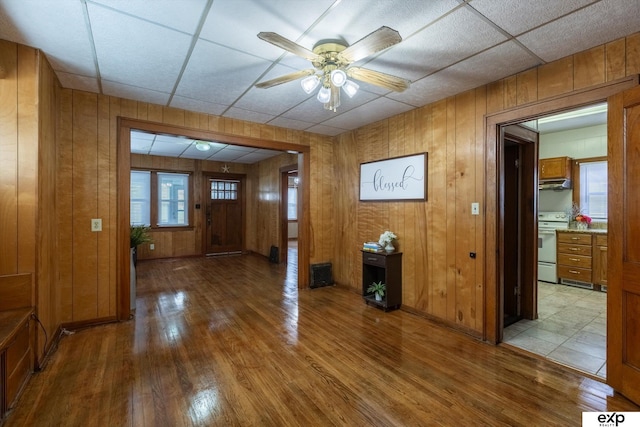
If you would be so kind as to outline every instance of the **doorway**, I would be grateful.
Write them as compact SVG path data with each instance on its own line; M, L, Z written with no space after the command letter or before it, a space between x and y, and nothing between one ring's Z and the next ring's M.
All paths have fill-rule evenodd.
M205 225L204 229L205 253L211 255L241 253L244 248L245 225L244 216L244 193L245 179L244 175L226 174L222 175L206 175L206 183L204 199L206 204L205 209Z
M300 183L297 165L289 165L280 168L280 235L280 247L282 248L279 261L282 263L288 263L290 256L297 256L298 246L299 225L298 221L300 213L298 207L299 194L298 190Z
M571 185L564 181L562 185L549 185L550 180L540 176L544 183L537 192L537 202L540 225L538 232L538 258L547 269L540 269L532 298L535 308L531 316L521 316L516 323L504 323L503 342L553 361L601 378L606 377L606 293L601 292L595 273L595 254L591 252L592 244L574 246L569 240L562 240L556 247L556 229L548 228L555 226L566 239L579 235L567 233L568 215L574 201L583 206L580 191L585 191L580 172L572 174ZM589 106L540 118L536 122L535 126L539 132L538 161L549 163L557 159L571 159L575 169L588 164L595 159L606 161L607 143L606 104L601 106ZM587 238L606 235L606 218L599 217L585 233ZM591 272L593 266L594 275L585 284L565 277L561 271ZM507 203L505 207L505 236L518 231L509 228L509 212L515 209ZM509 247L505 245L505 278L508 277L512 255ZM595 206L596 201L606 200L606 194L594 194L589 197L596 209L601 209L601 203ZM505 174L508 170L510 145L505 137ZM508 283L505 279L505 312L508 306ZM578 267L560 268L572 260ZM509 200L509 182L505 186L505 199ZM569 251L586 250L580 255ZM589 139L589 146L585 148L584 139Z
M501 282L502 298L503 328L523 318L535 319L537 315L536 297L537 293L537 271L535 267L537 263L536 238L536 201L538 133L522 125L511 125L501 128L502 141L501 184L503 189L501 197L502 210L504 214L502 237L503 252L504 256Z

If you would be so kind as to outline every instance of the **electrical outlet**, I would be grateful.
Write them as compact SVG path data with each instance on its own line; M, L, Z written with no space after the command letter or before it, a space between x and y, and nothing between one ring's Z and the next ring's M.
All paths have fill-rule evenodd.
M152 250L155 250L155 246L154 243L150 243L149 247L151 251Z
M102 231L102 219L91 219L91 231L93 232L97 232Z
M478 202L474 202L472 203L471 204L471 214L474 215L479 215L479 204Z

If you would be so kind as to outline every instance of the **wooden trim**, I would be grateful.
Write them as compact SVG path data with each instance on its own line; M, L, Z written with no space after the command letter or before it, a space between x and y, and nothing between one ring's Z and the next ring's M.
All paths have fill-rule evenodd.
M130 318L130 243L129 232L130 226L129 222L130 214L130 133L131 127L127 124L127 120L118 117L117 123L118 129L117 158L117 200L116 263L117 279L116 290L117 320L126 320Z
M94 319L82 321L70 322L65 323L61 324L61 334L63 329L71 331L75 331L86 328L115 322L117 321L116 317L112 316L107 317Z
M171 134L185 136L194 139L198 139L214 141L248 147L256 147L275 150L286 151L288 150L305 153L310 153L310 147L282 141L264 139L230 134L214 131L207 131L188 127L164 124L136 119L126 118L121 118L122 124L130 129L141 130L147 132L151 132Z
M299 187L298 212L299 225L298 232L298 238L299 242L298 249L298 288L308 288L310 283L310 248L312 240L310 222L310 183L311 179L310 166L310 155L301 152L298 156L298 175L302 181Z
M574 159L572 161L572 171L571 176L573 187L572 197L572 201L575 205L580 206L580 164L585 163L601 161L607 161L608 157L606 156L601 156L597 157Z
M485 320L483 338L491 343L498 343L500 335L500 315L499 304L500 292L498 267L500 254L499 247L500 208L499 203L499 146L500 142L498 130L500 126L531 120L546 115L599 102L606 102L608 96L639 85L638 75L629 77L567 94L493 113L485 116L486 127L485 150L486 155L485 162L485 205L486 209L485 224L485 299Z

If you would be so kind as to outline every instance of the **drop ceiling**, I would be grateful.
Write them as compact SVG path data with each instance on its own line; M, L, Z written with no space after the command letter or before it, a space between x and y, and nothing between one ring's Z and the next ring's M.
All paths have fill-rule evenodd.
M0 0L0 38L43 49L64 87L76 89L265 124L329 135L336 135L598 45L640 31L640 0L471 0L385 0L179 0ZM257 38L258 31L273 31L309 49L322 39L340 39L350 45L383 25L398 30L404 41L355 64L410 80L410 88L398 94L363 82L354 98L344 97L336 113L324 109L313 94L307 95L296 81L265 89L255 88L256 83L309 67L310 63ZM182 155L190 155L194 149L184 146ZM162 137L153 142L163 146Z

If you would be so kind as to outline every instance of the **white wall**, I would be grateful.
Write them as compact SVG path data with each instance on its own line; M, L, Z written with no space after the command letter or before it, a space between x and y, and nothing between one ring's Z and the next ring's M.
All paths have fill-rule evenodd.
M594 157L607 156L607 126L604 124L584 128L558 132L549 133L540 135L539 154L539 159L566 156L576 159Z
M576 159L607 156L607 126L604 124L578 129L549 133L540 135L539 154L540 159L566 156ZM555 191L551 190L544 190L539 192L539 211L565 211L571 207L572 203L572 190Z

